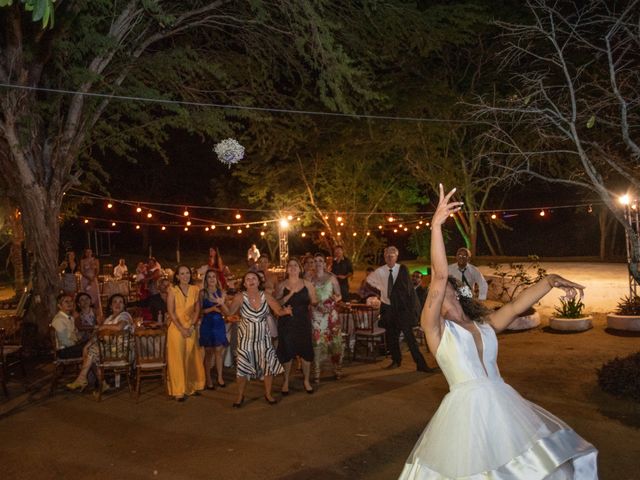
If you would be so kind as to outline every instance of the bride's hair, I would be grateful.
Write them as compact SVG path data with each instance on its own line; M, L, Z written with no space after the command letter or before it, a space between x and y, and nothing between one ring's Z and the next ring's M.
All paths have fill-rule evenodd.
M462 283L453 276L448 276L448 282L452 288L456 291L458 300L465 314L472 320L481 323L484 321L484 317L488 315L490 312L482 303L472 298L460 294L460 288L462 287Z

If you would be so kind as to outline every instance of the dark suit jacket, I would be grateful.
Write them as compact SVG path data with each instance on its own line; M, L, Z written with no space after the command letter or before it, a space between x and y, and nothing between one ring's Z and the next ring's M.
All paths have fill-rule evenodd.
M419 286L415 288L415 291L419 300L420 304L420 312L424 306L428 292L428 288L424 287L420 284Z
M420 311L420 302L411 281L409 271L405 265L400 264L399 272L390 295L390 307L385 309L383 321L387 326L386 328L394 327L399 329L414 326L419 323Z

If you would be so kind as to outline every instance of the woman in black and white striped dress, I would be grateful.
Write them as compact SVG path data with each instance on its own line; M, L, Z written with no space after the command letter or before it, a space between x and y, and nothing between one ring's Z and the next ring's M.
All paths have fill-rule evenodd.
M267 325L267 317L269 313L269 306L277 316L292 315L290 307L282 308L274 298L264 292L262 283L258 275L253 272L247 272L244 276L242 282L242 293L235 296L231 304L228 308L221 303L221 308L225 315L232 315L239 311L240 315L238 334L237 361L237 374L238 392L237 401L232 405L236 408L241 407L244 401L244 391L248 379L260 379L264 380L265 400L272 405L278 403L271 395L273 376L283 372L283 368L277 358L275 350L272 345Z

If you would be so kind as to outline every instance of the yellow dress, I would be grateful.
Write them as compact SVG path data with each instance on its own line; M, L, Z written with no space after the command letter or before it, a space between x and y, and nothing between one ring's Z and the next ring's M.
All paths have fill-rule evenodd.
M199 390L203 390L205 386L205 375L203 361L203 351L198 342L198 327L190 337L184 338L179 330L172 322L168 329L167 348L168 386L169 395L179 397L183 395L190 395ZM190 285L186 297L177 285L172 287L175 300L175 307L177 319L184 328L188 328L198 301L199 290L196 286Z

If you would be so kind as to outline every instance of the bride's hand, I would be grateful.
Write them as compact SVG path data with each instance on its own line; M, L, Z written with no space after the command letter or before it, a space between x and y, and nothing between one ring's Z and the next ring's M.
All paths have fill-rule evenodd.
M439 202L431 221L433 226L442 225L452 213L459 211L462 208L463 202L449 202L450 199L457 189L453 188L450 192L445 195L443 185L439 183Z
M545 277L547 281L552 288L558 288L563 289L565 293L564 300L571 300L575 298L578 292L580 301L584 295L584 290L585 286L576 283L566 279L556 274L550 274Z

